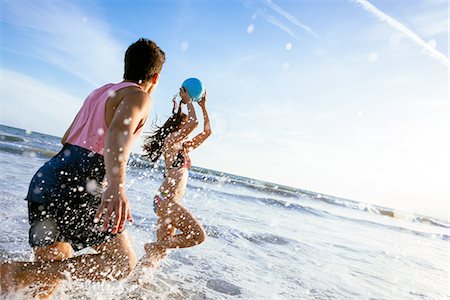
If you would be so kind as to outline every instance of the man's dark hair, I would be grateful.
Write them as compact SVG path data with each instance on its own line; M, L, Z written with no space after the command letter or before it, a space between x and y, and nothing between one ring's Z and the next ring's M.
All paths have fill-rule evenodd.
M148 39L142 38L136 42L129 46L125 54L125 66L124 79L136 82L142 81L143 82L149 81L154 74L160 73L165 60L165 53L158 47L156 43Z

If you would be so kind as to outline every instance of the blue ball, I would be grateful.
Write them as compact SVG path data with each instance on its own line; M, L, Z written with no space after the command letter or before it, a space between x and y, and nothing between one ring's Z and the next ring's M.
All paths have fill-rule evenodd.
M204 94L204 88L202 83L199 79L195 78L188 78L183 82L182 87L186 89L187 86L189 94L193 101L200 101Z

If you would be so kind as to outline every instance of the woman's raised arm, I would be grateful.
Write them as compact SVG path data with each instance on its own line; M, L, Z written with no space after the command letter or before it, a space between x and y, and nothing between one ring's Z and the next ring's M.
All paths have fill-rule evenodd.
M204 131L197 135L190 141L184 143L185 147L186 147L190 150L192 150L196 148L202 144L211 134L212 133L211 128L210 122L208 114L206 107L206 103L207 95L205 90L205 93L201 100L198 103L202 110L204 119Z

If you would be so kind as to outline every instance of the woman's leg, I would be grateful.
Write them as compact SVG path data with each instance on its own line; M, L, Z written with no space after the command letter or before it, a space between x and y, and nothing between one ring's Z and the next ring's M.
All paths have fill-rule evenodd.
M144 266L149 267L156 267L159 261L163 259L167 254L167 248L160 244L160 241L166 240L168 236L173 236L176 229L171 225L167 223L160 218L158 219L156 227L156 231L157 241L152 243L145 244L144 247L146 254L142 259L141 262Z
M159 215L157 234L157 243L166 248L185 248L197 245L203 242L206 236L203 228L199 221L185 208L178 202L170 200L166 202L161 203L158 209L158 217ZM175 234L176 229L177 229L183 232L179 234Z
M184 248L196 246L204 241L206 236L202 226L192 214L178 202L171 200L159 202L157 210L158 220L156 226L156 242L143 245L146 253L140 262L143 266L155 268L161 260L167 255L167 249L174 248ZM180 230L183 233L175 234L176 229Z
M179 203L175 201L170 200L159 203L157 210L158 219L157 224L157 229L156 233L157 237L157 241L153 243L144 244L144 248L147 253L140 262L145 266L150 267L156 267L159 261L163 259L167 254L167 249L172 248L185 248L197 245L203 242L206 236L203 227L193 215ZM177 229L183 232L179 234L175 234L176 230Z

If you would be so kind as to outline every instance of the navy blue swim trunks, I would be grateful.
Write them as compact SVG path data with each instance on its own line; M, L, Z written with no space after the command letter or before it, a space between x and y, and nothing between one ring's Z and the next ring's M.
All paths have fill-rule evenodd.
M32 178L26 198L28 205L29 222L31 226L29 232L29 242L32 247L39 246L47 246L57 242L69 242L75 250L97 245L107 241L116 236L108 232L100 232L101 222L94 224L94 218L101 201L101 194L98 190L105 175L104 159L102 155L97 154L78 146L65 144L60 152L42 166Z

